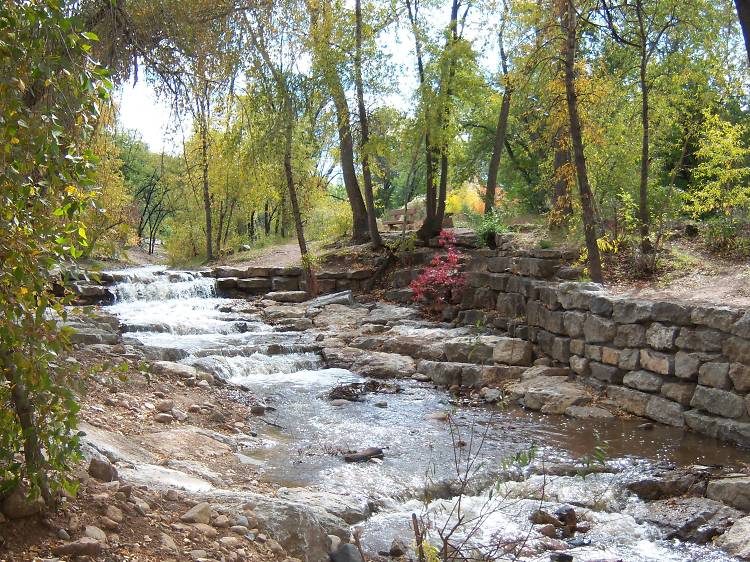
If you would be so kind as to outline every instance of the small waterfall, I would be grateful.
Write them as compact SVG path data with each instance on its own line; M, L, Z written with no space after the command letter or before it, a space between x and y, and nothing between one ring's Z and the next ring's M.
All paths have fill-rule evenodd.
M112 288L116 302L151 301L161 301L177 299L202 298L210 298L216 295L215 279L203 276L200 272L176 271L169 271L159 266L149 267L108 272L112 276L116 283Z

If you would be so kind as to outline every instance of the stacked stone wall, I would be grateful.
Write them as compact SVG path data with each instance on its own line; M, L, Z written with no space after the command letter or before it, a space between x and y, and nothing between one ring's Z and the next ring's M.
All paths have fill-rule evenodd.
M554 250L514 250L511 242L505 240L497 251L478 250L468 268L468 282L458 309L448 311L461 324L498 328L533 343L536 357L549 356L556 364L569 366L578 379L602 392L625 411L673 426L684 427L725 440L750 446L750 311L722 306L712 306L662 300L646 300L611 294L599 284L567 281L571 276L580 276L580 269L571 263L575 255L569 252ZM417 274L412 269L396 272L396 286Z
M222 294L233 296L238 294L243 295L259 295L279 291L297 291L307 289L302 269L298 267L277 268L267 267L247 267L243 268L229 267L218 267L206 273L217 279L217 290ZM375 270L367 269L342 271L321 271L316 274L319 293L326 294L350 289L354 291L360 291L364 288L364 284L373 276Z

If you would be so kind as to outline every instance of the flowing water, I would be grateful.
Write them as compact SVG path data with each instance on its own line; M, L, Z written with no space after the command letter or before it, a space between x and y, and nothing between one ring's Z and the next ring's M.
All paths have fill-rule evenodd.
M410 380L388 381L399 385L400 393L367 395L364 400L334 407L325 395L333 386L365 380L348 370L326 368L310 334L278 331L255 315L232 312L232 300L217 297L214 280L195 272L172 272L155 266L114 272L116 302L109 307L125 327L127 337L143 345L178 350L182 362L210 372L237 386L236 395L240 401L248 391L273 409L265 416L272 424L259 434L261 446L243 453L247 461L261 468L263 478L290 488L303 487L346 495L373 503L376 513L362 523L368 549L386 550L396 535L410 542L410 513L424 513L440 525L453 505L457 470L465 470L467 461L473 461L470 480L462 506L468 516L480 517L482 524L472 538L478 545L501 540L527 542L523 560L549 560L534 546L544 539L530 532L529 514L541 506L575 505L580 518L590 521L593 529L584 536L591 544L572 549L576 560L677 561L689 560L720 562L731 559L715 548L661 540L659 530L647 524L637 524L631 513L643 505L638 500L621 498L622 484L658 463L691 464L731 464L750 461L748 453L664 425L645 432L629 421L585 422L554 416L539 416L516 409L502 410L483 406L455 405L447 392ZM604 441L608 442L609 465L617 471L586 476L551 476L539 473L541 464L575 463ZM496 476L510 469L503 461L529 450L533 443L537 454L533 466L520 469L524 476L497 487L491 485ZM382 463L347 464L342 461L340 452L380 446L386 452ZM430 413L451 411L456 425L429 419ZM432 492L432 501L422 499L425 488Z

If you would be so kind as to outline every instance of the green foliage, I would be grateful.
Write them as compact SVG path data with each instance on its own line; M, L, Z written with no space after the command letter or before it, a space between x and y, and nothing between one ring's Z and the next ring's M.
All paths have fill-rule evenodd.
M350 238L352 234L352 214L350 206L346 200L339 200L331 198L323 198L311 211L308 221L308 227L307 231L311 240L318 240L328 243Z
M714 113L706 112L704 127L696 154L699 161L693 172L697 184L689 208L695 216L716 212L727 214L750 207L750 148L747 144L747 127L739 124L732 124Z
M495 243L495 235L508 232L505 215L502 211L495 208L490 213L478 216L475 219L476 223L475 230L480 241L487 246L494 247Z
M85 33L55 2L7 0L0 4L0 152L0 191L3 227L0 233L0 369L0 487L7 488L23 480L49 499L49 489L67 484L66 476L79 442L74 430L78 407L71 389L71 373L54 362L68 347L68 335L57 328L57 319L64 316L63 301L52 296L51 285L60 262L81 256L87 243L87 231L79 217L94 195L93 167L95 157L85 144L94 131L98 113L97 101L107 97L109 83L106 73L88 57L94 35Z
M750 224L731 217L723 216L719 216L708 220L703 234L703 238L708 248L715 253L731 257L741 257L750 255Z

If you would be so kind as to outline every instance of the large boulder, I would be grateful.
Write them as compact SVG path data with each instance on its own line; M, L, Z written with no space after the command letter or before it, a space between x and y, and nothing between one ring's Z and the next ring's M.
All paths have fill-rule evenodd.
M42 511L45 507L44 501L40 495L32 496L24 486L18 486L8 495L4 498L0 507L0 511L9 519L19 519L32 516Z
M520 404L530 409L550 414L564 414L567 409L572 406L579 406L587 404L591 401L591 397L585 388L581 384L568 381L566 377L547 377L543 376L525 380L510 385L506 388L512 398L516 399Z
M658 500L638 507L634 515L638 521L646 521L662 529L667 539L676 538L701 544L708 542L714 537L721 534L732 525L734 521L742 517L742 513L717 501L700 497L688 497L684 498Z
M722 478L709 482L706 493L707 497L724 503L747 512L750 511L750 477L743 475L738 475L725 478Z
M253 494L245 506L253 509L261 529L269 531L276 541L280 543L289 554L299 558L305 562L327 562L329 558L329 542L328 535L334 535L348 542L350 532L348 524L343 520L328 512L322 507L284 499Z
M730 529L715 541L716 546L722 549L731 555L746 560L750 560L750 515L737 520Z
M361 352L351 365L350 370L361 375L376 378L400 378L409 377L416 372L415 360L408 356L403 355L379 352Z

